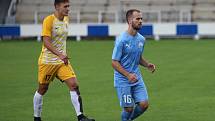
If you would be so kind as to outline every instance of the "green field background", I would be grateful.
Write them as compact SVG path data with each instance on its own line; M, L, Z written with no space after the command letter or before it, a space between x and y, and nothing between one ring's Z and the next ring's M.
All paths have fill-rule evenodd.
M198 41L192 40L179 40L148 41L145 46L144 57L157 65L156 73L152 74L145 69L141 67L143 76L148 89L150 106L147 112L135 121L214 121L215 113L215 40L202 40ZM120 121L120 107L113 84L113 70L111 66L111 57L114 42L111 40L83 41L79 42L69 41L67 43L68 54L71 59L70 60L78 78L84 105L84 110L87 115L96 119L96 121ZM41 50L41 43L35 41L20 40L16 41L0 41L0 121L33 121L33 108L32 106L33 96L37 87L37 60ZM50 85L49 90L44 97L43 104L43 111L42 115L43 121L77 121L75 113L70 101L70 97L69 92L65 84L55 79Z

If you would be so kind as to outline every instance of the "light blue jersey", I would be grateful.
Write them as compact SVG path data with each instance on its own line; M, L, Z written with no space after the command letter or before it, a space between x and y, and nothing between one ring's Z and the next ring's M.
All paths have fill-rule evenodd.
M116 38L112 56L112 60L116 60L119 61L119 62L124 69L130 73L134 73L137 75L137 79L138 81L134 83L129 82L128 78L123 75L117 71L115 69L114 72L114 86L117 87L122 87L133 86L140 83L143 83L143 81L139 67L140 57L141 57L144 50L145 39L142 35L138 33L134 36L131 35L127 32L123 32L120 36Z

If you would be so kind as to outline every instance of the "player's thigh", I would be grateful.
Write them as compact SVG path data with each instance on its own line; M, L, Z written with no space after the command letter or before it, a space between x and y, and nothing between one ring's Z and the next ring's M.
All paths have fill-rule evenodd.
M133 107L134 105L134 101L132 97L131 88L132 87L117 87L116 89L119 101L120 101L120 106L123 107Z
M52 80L53 82L53 80L56 75L56 73L59 67L60 67L59 65L47 64L40 64L38 67L38 80L39 84L49 84Z
M132 87L132 92L133 98L135 103L140 102L148 102L148 95L147 90L143 82L142 84L138 84Z
M58 78L63 81L66 81L70 79L71 78L76 78L75 72L74 72L72 67L69 63L68 65L62 64L58 70L57 73L57 78Z

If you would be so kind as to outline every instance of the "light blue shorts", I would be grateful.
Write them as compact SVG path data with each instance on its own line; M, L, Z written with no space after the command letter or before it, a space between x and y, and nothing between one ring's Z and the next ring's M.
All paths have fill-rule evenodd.
M133 86L123 87L116 87L118 98L120 102L120 106L123 107L133 107L135 103L141 102L144 101L148 101L148 97L147 90L144 84L145 83L140 83L138 84Z

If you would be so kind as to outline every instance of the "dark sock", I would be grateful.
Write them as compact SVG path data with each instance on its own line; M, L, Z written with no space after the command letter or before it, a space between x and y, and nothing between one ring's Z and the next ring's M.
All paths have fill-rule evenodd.
M41 121L41 117L34 117L34 121Z
M81 114L77 116L78 120L82 120L81 119L85 117L83 116L85 115Z
M135 119L145 112L147 108L145 109L143 109L137 104L134 109L130 117L131 120L134 120Z

